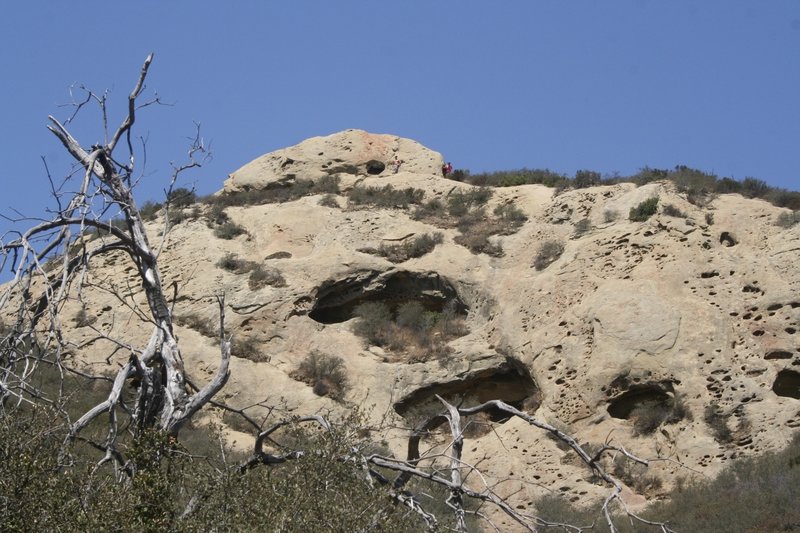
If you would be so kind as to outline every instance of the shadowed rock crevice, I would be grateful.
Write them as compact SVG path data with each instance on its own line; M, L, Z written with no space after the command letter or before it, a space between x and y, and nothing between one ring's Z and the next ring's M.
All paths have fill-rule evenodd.
M462 407L470 407L492 400L498 399L513 406L518 409L533 413L540 405L540 391L527 369L515 360L509 359L498 367L485 370L462 379L428 385L413 392L394 404L395 411L405 418L418 420L433 415L443 410L442 404L436 399L437 394L449 402ZM489 419L494 422L505 422L510 416L499 410L489 411Z
M609 401L608 412L612 417L620 419L630 419L635 410L643 408L650 408L671 407L673 403L673 389L672 382L654 382L636 385L631 385L629 389Z
M776 395L790 398L800 399L800 373L792 370L785 369L778 372L772 388Z
M412 301L420 303L427 311L442 312L446 305L452 306L457 316L465 317L468 309L456 290L448 280L434 272L421 272L393 271L382 273L372 271L362 273L342 279L324 282L316 291L316 298L308 317L323 324L341 323L354 317L354 309L360 304L366 302L384 302L394 312L401 304Z

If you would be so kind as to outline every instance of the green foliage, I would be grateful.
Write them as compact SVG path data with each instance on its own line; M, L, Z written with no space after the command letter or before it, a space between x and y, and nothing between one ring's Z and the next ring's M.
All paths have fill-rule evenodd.
M362 337L370 344L387 348L411 362L443 358L451 351L445 344L453 339L468 333L463 321L455 312L454 303L447 304L441 312L427 310L423 305L416 301L402 302L393 310L383 302L364 302L355 308L354 315L359 318L354 328L354 333Z
M416 207L411 217L416 220L435 219L444 220L448 215L445 206L439 199L432 199Z
M569 178L562 174L551 171L547 169L524 169L505 171L490 172L492 173L465 174L463 181L478 186L490 186L499 187L516 186L530 184L540 184L552 187L569 182Z
M420 204L424 197L424 191L420 189L409 188L401 189L394 189L390 184L383 187L353 187L347 194L349 200L352 205L361 206L370 206L386 208L406 208L411 204Z
M74 319L76 327L88 327L92 325L97 321L97 317L88 313L85 307L82 307L76 314Z
M619 212L615 210L608 209L606 210L605 210L603 214L604 222L607 223L613 222L619 218Z
M248 285L251 290L257 290L269 285L277 288L286 286L286 282L281 272L276 269L271 268L267 268L261 265L255 265L250 273L248 280Z
M139 213L141 217L144 221L151 221L155 219L159 214L164 207L162 203L157 203L150 201L145 201L139 208Z
M580 220L575 224L574 233L574 238L578 238L584 235L591 230L592 224L591 226L591 222L588 218L584 218Z
M715 440L723 444L730 443L733 439L733 434L728 425L728 420L731 414L723 412L717 403L713 402L706 406L704 412L704 420L709 427Z
M601 176L599 172L587 170L578 170L575 175L572 185L577 189L595 186L601 184Z
M742 180L739 193L748 198L760 198L766 196L770 189L767 183L762 180L751 177L747 177Z
M219 260L216 264L216 266L232 273L241 274L248 272L253 269L255 263L238 258L234 253L228 253Z
M664 204L662 210L663 214L667 216L679 218L686 218L688 215L675 206L671 204Z
M779 214L775 221L775 225L780 227L786 229L790 228L800 222L800 211L785 212L785 211Z
M493 194L490 188L483 187L460 191L456 191L448 197L448 213L454 217L460 217L465 215L472 209L486 204Z
M184 208L196 203L198 199L196 194L193 190L185 188L175 188L168 194L167 200L171 207L180 208Z
M634 423L634 435L649 435L653 433L663 424L674 424L685 419L691 420L694 417L681 397L677 396L676 397L663 401L644 402L638 405L631 411L630 416Z
M277 439L294 442L306 452L295 459L279 465L264 465L242 472L225 463L215 443L216 435L197 431L178 442L162 433L145 432L120 447L132 467L132 476L117 481L114 470L107 466L94 468L97 458L68 449L61 453L67 430L55 410L37 408L0 416L0 531L15 532L40 531L139 531L143 532L256 531L364 531L374 529L377 522L384 532L416 532L425 528L417 515L394 503L385 487L367 482L361 464L340 460L355 447L366 448L351 426L325 433L292 429L273 435ZM184 513L193 497L193 511Z
M236 237L247 233L245 228L231 221L227 221L214 228L214 235L218 238L228 240L234 239Z
M709 226L714 224L714 214L710 212L705 214L705 221L708 226L709 224Z
M431 234L423 234L411 239L398 244L387 245L383 243L376 251L376 253L394 263L401 263L409 259L421 257L432 251L439 244L443 243L443 234L439 232Z
M659 197L653 197L642 202L636 206L631 208L629 214L629 220L637 222L646 221L657 212L657 206L659 201Z
M501 233L506 234L514 233L526 222L528 218L521 209L512 203L508 204L503 204L499 205L493 210L493 214L497 217L497 219L504 227Z
M534 259L533 266L540 271L545 269L559 258L562 254L564 250L564 245L561 241L549 240L542 243L539 247L536 255Z
M214 324L208 319L202 317L196 313L176 314L174 318L176 324L193 330L204 336L211 338L219 338L219 333L218 326Z
M712 480L700 479L672 491L668 500L655 506L647 511L646 517L663 520L669 519L671 528L677 531L739 531L762 532L796 531L800 522L800 508L796 505L800 498L800 432L783 451L770 453L758 457L739 459L729 464L718 477Z
M339 204L335 194L326 194L319 200L318 205L331 208L340 208Z
M211 206L219 205L223 207L260 205L293 201L306 196L318 194L339 194L339 178L334 176L325 176L315 180L299 179L287 184L272 185L262 189L252 189L209 196L203 200Z
M347 370L344 361L341 357L326 354L316 351L312 351L300 364L296 371L292 374L294 378L309 384L313 387L313 392L320 396L327 396L337 400L342 398L348 387L348 379Z
M270 356L264 353L264 343L260 342L258 338L242 335L234 335L231 345L231 355L255 362L269 362Z

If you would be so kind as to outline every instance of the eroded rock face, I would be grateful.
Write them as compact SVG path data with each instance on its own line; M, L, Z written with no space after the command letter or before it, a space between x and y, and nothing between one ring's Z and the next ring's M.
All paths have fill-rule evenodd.
M272 186L286 185L297 179L316 179L327 175L388 176L400 172L429 175L441 175L441 169L444 162L440 154L412 140L391 135L370 133L362 130L351 129L322 137L310 138L294 146L278 150L262 156L233 172L225 182L224 190L228 192L246 189L260 189Z
M473 403L498 397L572 433L580 443L602 444L612 434L614 443L647 457L660 452L707 474L715 474L729 458L762 452L785 445L787 434L800 427L800 226L784 230L771 223L780 211L763 201L722 194L708 207L693 206L668 183L622 184L554 193L539 185L495 189L485 213L512 203L529 218L517 233L490 237L505 250L501 258L472 253L454 240L460 230L413 219L410 210L350 208L343 194L336 199L340 208L322 207L313 195L282 204L226 208L226 214L249 233L229 241L216 238L204 219L176 224L160 257L164 285L180 287L174 313L193 320L178 321L181 348L192 378L200 383L217 369L218 340L201 333L196 323L218 321L214 293L226 293L226 329L238 340L253 341L256 354L235 351L224 399L238 407L278 403L292 413L341 412L356 406L372 406L371 420L396 454L403 455L411 419L434 408L436 394ZM424 188L426 201L435 198L446 204L449 195L471 186L440 178L441 155L406 139L351 130L268 154L234 172L224 187L229 191L283 184L341 172L370 185ZM528 506L548 488L579 499L599 495L583 469L541 432L519 421L489 418L490 428L465 449L464 461L479 465L491 481L501 480L514 505ZM449 341L447 356L415 363L355 336L353 307L362 301L406 302L419 301L427 311L438 312L444 304L454 305L468 332ZM144 305L142 294L126 293L127 306L92 286L137 287L122 256L107 258L87 280L83 302L99 316L94 326L135 346L147 341L150 325L136 326L135 304ZM342 403L316 395L310 386L292 379L292 373L312 350L343 358L351 385ZM444 241L427 254L398 264L358 250L441 231ZM67 319L63 332L75 346L87 346L75 356L96 370L114 347ZM217 262L229 254L282 274L286 284L250 289L248 274L225 271ZM647 435L635 434L632 413L648 406L672 409L680 398L684 416ZM688 215L679 219L658 214L645 222L628 222L627 210L656 194ZM535 251L548 239L564 243L564 253L544 271L532 267ZM728 443L716 439L703 414L711 404L734 436ZM670 461L653 466L666 483L683 472ZM574 226L586 218L593 226L577 237ZM107 363L110 372L126 361L122 352ZM395 154L405 161L396 175L389 163ZM156 234L164 222L155 220L149 228ZM607 221L609 211L620 215Z

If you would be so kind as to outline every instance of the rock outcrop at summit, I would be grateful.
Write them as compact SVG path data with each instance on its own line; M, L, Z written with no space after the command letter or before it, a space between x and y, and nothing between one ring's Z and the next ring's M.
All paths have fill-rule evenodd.
M366 207L348 198L354 187L417 187L442 206L478 188L440 177L441 155L410 140L350 130L265 155L231 174L223 193L292 185L293 180L341 176L341 190L330 203L312 194L281 203L224 207L226 215L247 232L228 241L215 236L209 220L191 220L172 227L160 259L165 286L175 283L179 293L175 308L181 344L189 371L199 383L216 369L217 344L199 325L216 322L215 293L224 292L229 309L227 324L234 337L231 379L223 392L225 402L250 409L254 418L269 413L262 405L278 405L290 413L343 412L355 406L374 406L369 415L394 453L403 454L408 427L435 407L436 393L468 405L495 395L543 420L568 430L582 444L599 444L610 438L640 456L670 458L650 466L668 490L671 479L688 473L679 463L705 474L716 474L729 459L783 447L800 424L800 224L788 229L773 224L782 210L763 201L722 194L705 205L693 205L667 181L639 187L629 183L560 192L536 184L494 189L484 208L469 215L486 225L513 206L527 218L516 230L493 233L488 240L503 253L474 253L464 246L459 222L414 214L414 208ZM484 429L470 434L462 459L481 468L490 481L506 480L495 489L522 510L550 490L578 500L598 495L586 469L542 432L516 419L495 418L474 422ZM465 329L447 337L446 347L427 359L401 346L376 346L357 334L356 304L382 302L394 313L403 303L419 302L421 312L463 320ZM94 328L126 340L143 297L131 290L131 276L111 257L86 278L82 304L98 316ZM341 401L318 395L313 387L292 378L301 361L315 351L343 358L351 385ZM65 323L64 334L82 348L75 358L98 369L112 350L93 330ZM442 241L425 254L394 263L374 251L438 232ZM646 222L631 222L626 215L630 208L655 195L683 216L668 216L662 209ZM230 257L279 275L281 282L254 286L246 272L221 266ZM563 244L563 254L540 271L532 266L537 249L548 240ZM636 496L631 486L629 502L660 496L657 488ZM640 425L647 413L664 414L650 427ZM121 307L109 287L126 287ZM431 447L447 439L434 432L425 438ZM404 161L396 174L387 165L396 155ZM232 442L247 443L248 435L232 432ZM126 356L121 352L109 361L109 371ZM155 235L163 220L150 225Z
M278 150L262 156L233 172L225 182L224 190L228 192L288 185L297 179L314 180L324 176L341 175L386 176L399 171L425 175L440 174L444 162L441 154L425 147L413 140L386 134L374 134L361 130L351 129L326 136L310 138L294 146Z

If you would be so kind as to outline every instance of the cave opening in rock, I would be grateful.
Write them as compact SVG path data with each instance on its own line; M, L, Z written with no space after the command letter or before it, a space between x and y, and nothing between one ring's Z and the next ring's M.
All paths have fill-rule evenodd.
M800 399L800 373L792 370L785 369L778 372L772 388L776 395L790 398Z
M532 413L537 409L540 403L540 393L538 387L525 366L512 358L498 367L484 371L463 379L433 384L420 388L394 404L395 411L405 419L417 422L431 417L443 411L445 406L435 397L440 396L450 403L460 407L471 407L493 400L500 400L520 410ZM490 421L496 423L504 423L512 416L499 408L492 408L486 412Z
M383 162L375 160L371 160L366 163L366 170L369 175L378 175L382 173L385 169L385 165Z
M379 273L326 283L318 289L315 303L308 316L319 323L331 324L344 322L354 317L354 310L360 304L366 302L384 302L394 315L402 303L417 302L428 311L440 313L449 305L458 317L466 317L468 308L449 281L433 272L414 272L400 271L383 275Z
M652 383L637 385L632 385L629 389L610 401L607 410L612 417L626 420L631 418L635 410L643 408L650 408L671 407L674 401L672 396L668 393L672 392L672 384L668 382L666 383Z

